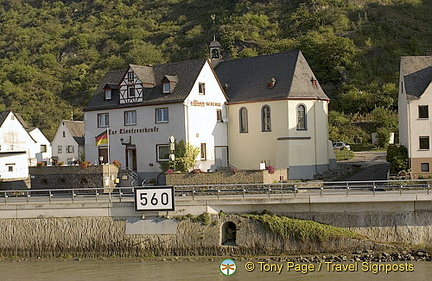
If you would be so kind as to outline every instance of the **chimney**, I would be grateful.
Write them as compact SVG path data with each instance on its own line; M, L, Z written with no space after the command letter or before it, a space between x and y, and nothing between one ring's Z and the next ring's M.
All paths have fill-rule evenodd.
M273 89L275 85L276 81L275 78L272 78L270 82L269 82L267 86L268 86L269 89Z

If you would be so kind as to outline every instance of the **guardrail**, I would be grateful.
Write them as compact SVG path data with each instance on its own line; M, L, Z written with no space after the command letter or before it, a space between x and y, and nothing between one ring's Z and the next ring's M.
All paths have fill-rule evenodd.
M366 195L374 196L377 194L432 194L432 180L383 180L380 181L303 182L260 184L231 184L209 185L179 185L175 186L175 196L180 200L184 199L188 200L205 199L250 199L273 198L305 196L332 196L343 195L347 196ZM23 190L0 190L0 204L5 204L72 202L130 202L134 201L133 195L134 187L117 187L112 189L102 188L51 189L43 190L35 190L31 189ZM151 189L155 186L147 186Z

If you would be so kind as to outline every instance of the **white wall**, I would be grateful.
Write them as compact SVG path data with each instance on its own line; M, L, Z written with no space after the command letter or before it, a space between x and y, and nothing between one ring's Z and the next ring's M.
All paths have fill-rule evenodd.
M44 161L48 164L50 163L52 155L52 150L50 142L48 140L38 128L35 128L29 133L36 142L33 146L30 151L30 157L32 160L33 158L36 163L32 163L32 166L37 164L37 162L41 162ZM46 152L41 152L41 145L45 145L46 147Z
M80 151L78 143L75 140L67 127L63 121L61 121L52 142L52 155L58 158L58 162L64 162L66 165L70 159L78 160L79 158ZM74 153L67 153L66 148L70 145L74 146ZM61 153L58 153L58 147L62 146ZM64 136L62 135L64 131Z
M196 167L204 171L211 169L216 169L215 162L215 146L228 146L227 133L227 122L226 99L218 82L215 78L212 70L207 63L200 73L194 85L190 94L185 101L185 116L187 132L187 142L196 147L200 148L202 142L206 144L206 160L201 160L201 156L198 154ZM205 95L199 94L199 83L205 82ZM222 110L223 122L217 122L217 109Z

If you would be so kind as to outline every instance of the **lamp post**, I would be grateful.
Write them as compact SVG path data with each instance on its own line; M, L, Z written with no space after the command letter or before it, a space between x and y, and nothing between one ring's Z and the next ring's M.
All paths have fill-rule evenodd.
M175 172L175 139L174 135L170 135L169 138L170 148L169 146L170 150L169 159L171 161L173 161L174 167L173 167Z

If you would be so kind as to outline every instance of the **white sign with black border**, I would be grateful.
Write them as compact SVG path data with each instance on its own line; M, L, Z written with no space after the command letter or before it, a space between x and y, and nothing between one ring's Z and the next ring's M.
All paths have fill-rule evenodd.
M144 211L174 211L174 186L165 186L163 187L150 187L136 188L134 189L135 207L135 212Z

